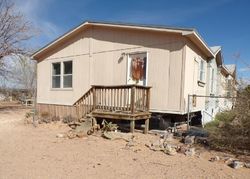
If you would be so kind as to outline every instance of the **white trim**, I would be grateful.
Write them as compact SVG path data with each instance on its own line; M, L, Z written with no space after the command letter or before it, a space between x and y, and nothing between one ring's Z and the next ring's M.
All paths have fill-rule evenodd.
M74 75L73 76L74 70L73 71L74 67L74 60L72 59L63 59L65 60L60 60L52 62L50 64L51 67L49 68L51 69L50 72L50 91L73 91L74 81L73 79ZM68 88L63 87L64 77L64 62L67 62L70 61L72 62L72 87L68 87ZM53 64L57 64L55 63L60 63L60 87L58 88L53 88ZM66 74L69 75L71 74Z
M148 84L148 63L149 65L148 60L149 52L147 51L135 51L137 52L126 53L127 58L127 62L126 69L127 67L126 73L127 71L126 78L126 84L131 84L129 83L128 83L130 71L130 66L129 61L130 55L132 55L146 53L146 75L145 84L143 84L143 86L147 86Z
M78 30L88 25L97 26L107 27L122 28L130 29L147 30L162 32L178 33L184 36L194 35L201 43L212 56L214 57L214 54L205 42L200 36L194 29L187 29L169 28L165 27L165 28L141 26L121 24L109 23L91 22L84 22L84 23L80 25L74 29L66 33L57 39L46 46L42 48L33 54L32 55L31 57L34 58L34 57L55 44L60 41L64 39L66 37L72 34Z

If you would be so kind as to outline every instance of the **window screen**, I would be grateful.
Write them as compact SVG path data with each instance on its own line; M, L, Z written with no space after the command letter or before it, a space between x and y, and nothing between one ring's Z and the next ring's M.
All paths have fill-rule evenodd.
M72 61L65 61L67 62L63 62L64 69L63 74L63 88L72 88Z
M60 63L53 63L52 66L52 88L60 88L60 83L61 79L60 76L61 72L61 68Z

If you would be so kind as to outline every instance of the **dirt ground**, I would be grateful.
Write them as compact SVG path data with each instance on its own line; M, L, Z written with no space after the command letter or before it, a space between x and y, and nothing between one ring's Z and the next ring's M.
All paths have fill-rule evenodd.
M23 178L27 179L30 178L42 179L53 178L144 178L233 178L250 178L250 169L242 168L236 170L229 167L221 162L210 162L209 159L213 156L218 155L213 151L209 151L203 150L199 157L189 157L182 154L178 154L174 156L167 155L162 152L158 152L152 151L145 147L145 143L158 139L158 136L150 135L146 135L139 133L134 134L138 143L135 147L125 148L126 142L122 140L117 140L111 141L100 137L90 136L86 138L67 139L61 138L56 138L56 134L67 131L69 128L62 124L58 124L40 125L35 128L31 125L24 124L23 120L26 109L20 109L14 105L10 107L6 108L0 105L0 179Z

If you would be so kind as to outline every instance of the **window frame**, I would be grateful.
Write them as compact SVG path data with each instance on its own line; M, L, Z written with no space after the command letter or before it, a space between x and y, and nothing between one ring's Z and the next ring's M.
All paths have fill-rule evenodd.
M206 68L205 70L206 66L205 68L206 63L205 60L204 60L200 57L198 58L200 59L199 62L198 79L198 85L202 87L204 87L206 83ZM203 64L202 67L201 69L201 64ZM201 78L202 76L202 80Z
M215 70L213 67L211 70L211 87L210 88L211 94L214 94L215 90L214 91L215 83L214 85L215 75Z
M61 65L63 67L62 74L62 88L65 89L69 89L73 87L73 61L71 60L66 60L62 62ZM71 87L64 87L64 77L66 76L71 76L71 84L72 82ZM71 64L72 70L70 71L72 71L71 74L65 74L65 62L71 62Z
M51 88L56 89L60 89L61 87L61 63L59 62L54 62L53 64L52 62L51 68L52 66L51 80ZM53 87L53 81L54 77L59 77L59 83L60 81L59 87ZM53 74L54 69L54 65L56 64L59 64L60 68L60 73L58 74Z
M61 90L73 90L73 74L74 64L72 59L64 59L66 60L58 61L51 62L51 74L50 76L51 80L51 89L52 91ZM64 63L66 62L72 62L72 73L70 74L64 74ZM70 87L64 87L64 76L72 76L72 86ZM58 63L60 64L60 75L53 75L53 64L55 64ZM55 76L60 76L60 87L58 88L53 87L53 77Z

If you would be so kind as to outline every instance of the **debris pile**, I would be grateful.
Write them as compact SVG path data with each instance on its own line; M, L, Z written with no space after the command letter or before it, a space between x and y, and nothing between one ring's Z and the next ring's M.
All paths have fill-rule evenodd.
M231 167L231 168L238 169L243 167L250 168L250 162L244 162L240 161L237 159L236 159L229 157L223 157L215 156L213 157L208 161L213 162L217 162L221 161L225 163L227 165Z
M96 125L93 126L93 118L89 117L86 117L81 123L79 122L69 122L68 124L71 129L67 133L67 137L70 139L76 138L76 137L80 138L87 137L87 136L92 134L100 129L100 126L96 124Z
M99 131L100 136L102 136L105 138L112 140L120 138L121 140L121 138L127 141L129 141L131 138L132 137L123 133L117 132L118 125L117 127L117 125L112 123L113 122L108 122L105 120L102 121L102 129L99 124L94 123L95 119L93 117L89 116L81 120L81 122L76 122L71 120L71 118L64 118L66 119L62 122L67 122L69 127L72 129L65 134L58 134L57 137L60 138L66 138L72 139L77 137L80 138L86 137L95 133L96 135Z

